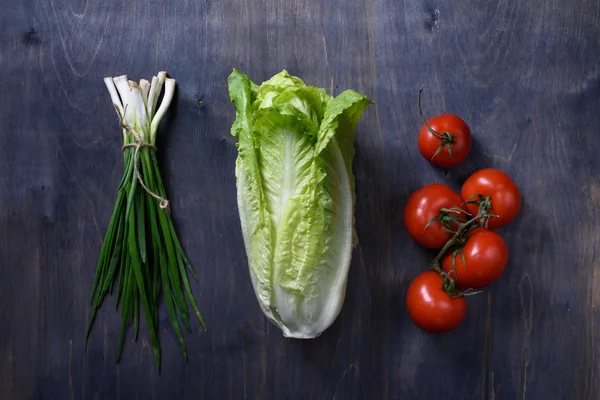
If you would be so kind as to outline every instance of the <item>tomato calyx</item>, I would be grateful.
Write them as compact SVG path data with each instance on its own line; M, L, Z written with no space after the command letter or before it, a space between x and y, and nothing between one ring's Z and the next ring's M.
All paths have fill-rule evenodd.
M432 225L437 221L439 221L444 231L451 234L456 234L455 226L459 226L467 221L462 215L464 214L471 216L468 212L458 207L453 207L451 208L444 208L440 209L439 215L431 219L425 226L424 231Z
M499 216L494 214L489 213L492 208L490 196L484 196L480 194L473 194L462 204L473 204L479 206L480 210L483 208L487 211L484 216L480 218L479 222L480 226L484 228L488 228L490 219L495 218L499 218Z
M421 93L424 87L422 84L418 92L418 104L419 114L423 120L424 124L429 132L441 140L440 146L439 146L434 154L431 159L432 160L445 148L446 148L452 160L455 160L452 151L452 145L456 143L454 135L448 132L441 134L433 129L428 123L422 111L421 100Z
M491 202L489 196L474 195L473 198L477 198L477 200L468 200L464 203L479 204L479 211L477 215L473 216L465 212L459 208L447 209L442 209L439 216L430 221L440 220L440 223L443 218L453 217L454 222L458 222L458 227L456 231L448 231L454 235L444 246L430 264L430 269L439 273L443 280L442 285L443 290L451 297L453 298L480 293L480 291L473 291L471 288L464 291L458 291L455 282L450 273L443 271L440 265L442 258L450 251L452 251L452 272L457 276L455 261L456 256L460 255L462 259L464 268L466 268L465 258L462 250L471 231L479 225L483 228L495 215L490 214L491 208ZM466 220L459 216L450 216L449 213L464 213L473 218ZM464 222L459 222L460 218Z

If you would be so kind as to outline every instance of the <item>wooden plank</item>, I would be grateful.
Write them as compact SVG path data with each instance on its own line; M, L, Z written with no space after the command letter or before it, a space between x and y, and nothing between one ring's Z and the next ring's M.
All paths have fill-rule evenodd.
M190 1L172 4L156 1L109 2L52 0L36 2L7 1L0 30L0 197L0 398L314 399L555 398L595 399L599 397L600 239L600 175L595 145L600 118L600 3L594 0L517 2L469 0L411 2L352 0L346 2ZM354 252L344 307L336 323L316 341L289 341L262 316L250 284L235 200L235 142L228 132L235 115L227 96L226 77L235 66L260 83L284 68L311 84L337 94L350 87L374 98L358 126L355 167L357 194L356 222L361 244ZM84 330L91 311L87 303L96 262L122 170L119 129L101 78L126 73L133 79L146 78L164 68L178 81L177 98L159 133L159 156L180 237L201 279L192 285L210 330L186 335L190 360L185 364L163 309L160 318L164 373L158 378L144 328L139 343L128 343L120 366L114 366L120 320L108 301L97 322L88 351L84 352ZM412 324L404 308L404 295L412 279L425 268L432 255L412 242L403 228L402 209L411 192L424 184L443 181L458 189L468 174L482 167L498 167L510 173L522 189L525 205L516 221L501 231L510 248L510 262L502 278L483 294L469 299L468 319L456 331L443 335L425 335ZM426 85L422 103L428 116L452 111L471 125L475 141L470 157L453 171L438 170L421 158L415 142L420 123L415 96L421 83Z

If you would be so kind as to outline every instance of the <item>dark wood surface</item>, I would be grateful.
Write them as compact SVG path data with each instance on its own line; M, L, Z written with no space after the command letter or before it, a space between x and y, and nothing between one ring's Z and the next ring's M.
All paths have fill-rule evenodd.
M597 147L600 136L600 2L592 0L329 1L194 1L6 0L1 4L0 36L0 399L600 399L600 179ZM361 245L354 252L344 307L335 324L320 338L308 341L286 340L261 314L250 284L235 200L235 143L229 132L235 109L228 101L226 78L234 65L259 82L284 69L336 94L349 87L366 94L377 102L368 108L358 127L355 166L357 193L356 222ZM186 335L191 360L184 362L163 310L160 333L163 350L163 374L157 375L145 332L138 343L128 342L121 365L114 365L120 319L108 302L97 322L88 351L84 352L84 330L91 312L87 302L101 242L109 220L122 167L119 130L102 77L127 73L132 79L147 78L164 68L178 81L177 98L159 133L159 161L165 176L180 237L201 279L192 285L210 330ZM402 209L409 194L424 183L445 182L457 188L470 173L486 166L509 171L523 191L524 203L518 219L502 232L510 248L510 262L502 278L486 292L470 299L467 319L454 333L426 335L411 323L404 306L404 296L411 279L426 268L431 255L411 241L403 228ZM426 83L423 102L427 113L456 112L470 124L476 141L467 162L448 172L433 167L419 155L415 138L420 125L416 105L417 88Z

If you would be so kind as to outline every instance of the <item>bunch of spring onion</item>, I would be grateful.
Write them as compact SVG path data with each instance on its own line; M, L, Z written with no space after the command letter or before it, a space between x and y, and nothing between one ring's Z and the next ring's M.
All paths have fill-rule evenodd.
M187 352L179 321L191 332L188 300L204 329L207 329L191 292L187 271L197 280L196 275L178 240L169 211L169 207L155 152L155 143L158 126L172 100L175 89L175 80L166 77L166 72L161 72L150 81L142 79L138 84L123 76L104 79L123 130L124 173L117 192L115 207L101 249L91 295L92 314L86 336L86 345L98 310L107 294L116 292L116 308L120 308L122 321L117 353L117 364L120 360L128 329L133 325L135 341L137 341L141 315L140 304L146 321L158 371L160 371L160 348L158 338L158 310L160 295L164 297L171 325L181 345L184 357L187 361ZM164 93L160 102L159 98L164 85Z

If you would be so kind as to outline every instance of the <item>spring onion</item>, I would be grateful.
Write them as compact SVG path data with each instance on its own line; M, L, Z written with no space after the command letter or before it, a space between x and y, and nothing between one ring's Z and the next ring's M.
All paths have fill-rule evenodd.
M121 327L117 353L117 364L120 360L128 329L132 325L136 342L141 318L140 305L146 322L157 368L159 372L161 355L158 337L158 309L161 291L164 298L170 322L181 347L183 355L187 361L187 351L179 321L180 319L187 331L191 332L188 301L205 331L206 327L193 296L187 272L198 279L178 239L169 210L169 205L155 154L155 144L158 127L173 98L176 82L163 71L154 76L151 82L143 79L138 83L128 80L126 75L104 79L114 106L118 114L123 133L124 173L118 188L115 206L101 249L91 295L92 313L86 335L86 347L97 312L106 296L116 290L116 307L121 313Z

